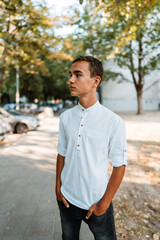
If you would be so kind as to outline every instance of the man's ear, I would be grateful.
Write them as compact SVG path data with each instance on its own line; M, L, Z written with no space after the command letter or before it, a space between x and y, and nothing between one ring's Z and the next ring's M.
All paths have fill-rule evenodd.
M94 87L98 88L97 87L99 86L101 79L101 77L100 76L96 76L95 78Z

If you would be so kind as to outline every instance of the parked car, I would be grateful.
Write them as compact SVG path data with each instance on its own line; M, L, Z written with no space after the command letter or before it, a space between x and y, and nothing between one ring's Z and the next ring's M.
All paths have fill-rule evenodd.
M64 105L65 104L61 101L62 102L58 102L57 105L59 110L63 109Z
M30 130L34 130L36 129L38 125L38 121L36 117L34 116L23 115L19 113L19 112L15 110L11 110L11 109L7 111L3 108L0 108L0 115L4 117L11 125L12 129L13 132L20 133L24 133Z
M0 114L0 141L2 141L5 137L6 135L12 132L11 126L5 118L3 118Z
M58 111L58 108L57 103L53 103L45 102L44 103L40 103L40 110L42 106L43 107L48 107L52 108L52 109L54 113Z
M40 107L41 111L42 109L45 115L46 114L47 117L53 117L54 115L54 113L51 107Z
M38 118L39 124L40 125L47 116L46 112L42 108L38 107L38 105L34 103L22 103L24 104L20 104L20 113L35 116Z
M22 114L29 115L33 116L33 115L37 117L38 121L38 126L41 125L42 122L47 116L44 110L44 109L39 108L37 105L38 104L32 103L20 103L19 105L19 109L18 111ZM8 103L3 106L4 109L5 107L5 110L16 110L16 103Z
M6 103L8 104L4 104L3 107L5 109L15 109L16 107L16 103Z
M37 109L37 105L34 103L19 103L19 108L21 109L25 109L27 111L28 110L29 111L35 109ZM15 103L6 103L8 104L5 104L4 103L3 108L7 110L8 109L16 109L17 104Z

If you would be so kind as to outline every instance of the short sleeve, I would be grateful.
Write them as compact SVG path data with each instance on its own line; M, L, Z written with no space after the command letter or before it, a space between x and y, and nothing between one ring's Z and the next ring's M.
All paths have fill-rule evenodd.
M63 113L60 117L59 128L59 136L57 150L60 155L65 157L66 154L67 144L65 133L63 122Z
M117 126L115 131L110 141L109 148L109 157L111 158L111 162L113 167L118 167L124 165L128 166L127 165L127 152L126 135L126 129L124 121L120 118L120 120L118 126Z

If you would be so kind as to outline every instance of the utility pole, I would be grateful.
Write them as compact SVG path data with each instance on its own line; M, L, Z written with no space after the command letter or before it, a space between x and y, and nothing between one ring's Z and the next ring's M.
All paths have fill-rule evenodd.
M17 62L16 73L16 110L19 110L19 100L20 96L19 91L19 65Z

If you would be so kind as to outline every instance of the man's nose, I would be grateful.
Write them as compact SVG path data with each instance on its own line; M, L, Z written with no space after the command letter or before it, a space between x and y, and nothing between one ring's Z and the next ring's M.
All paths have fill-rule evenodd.
M74 83L75 81L75 80L74 76L71 76L68 82L70 83Z

